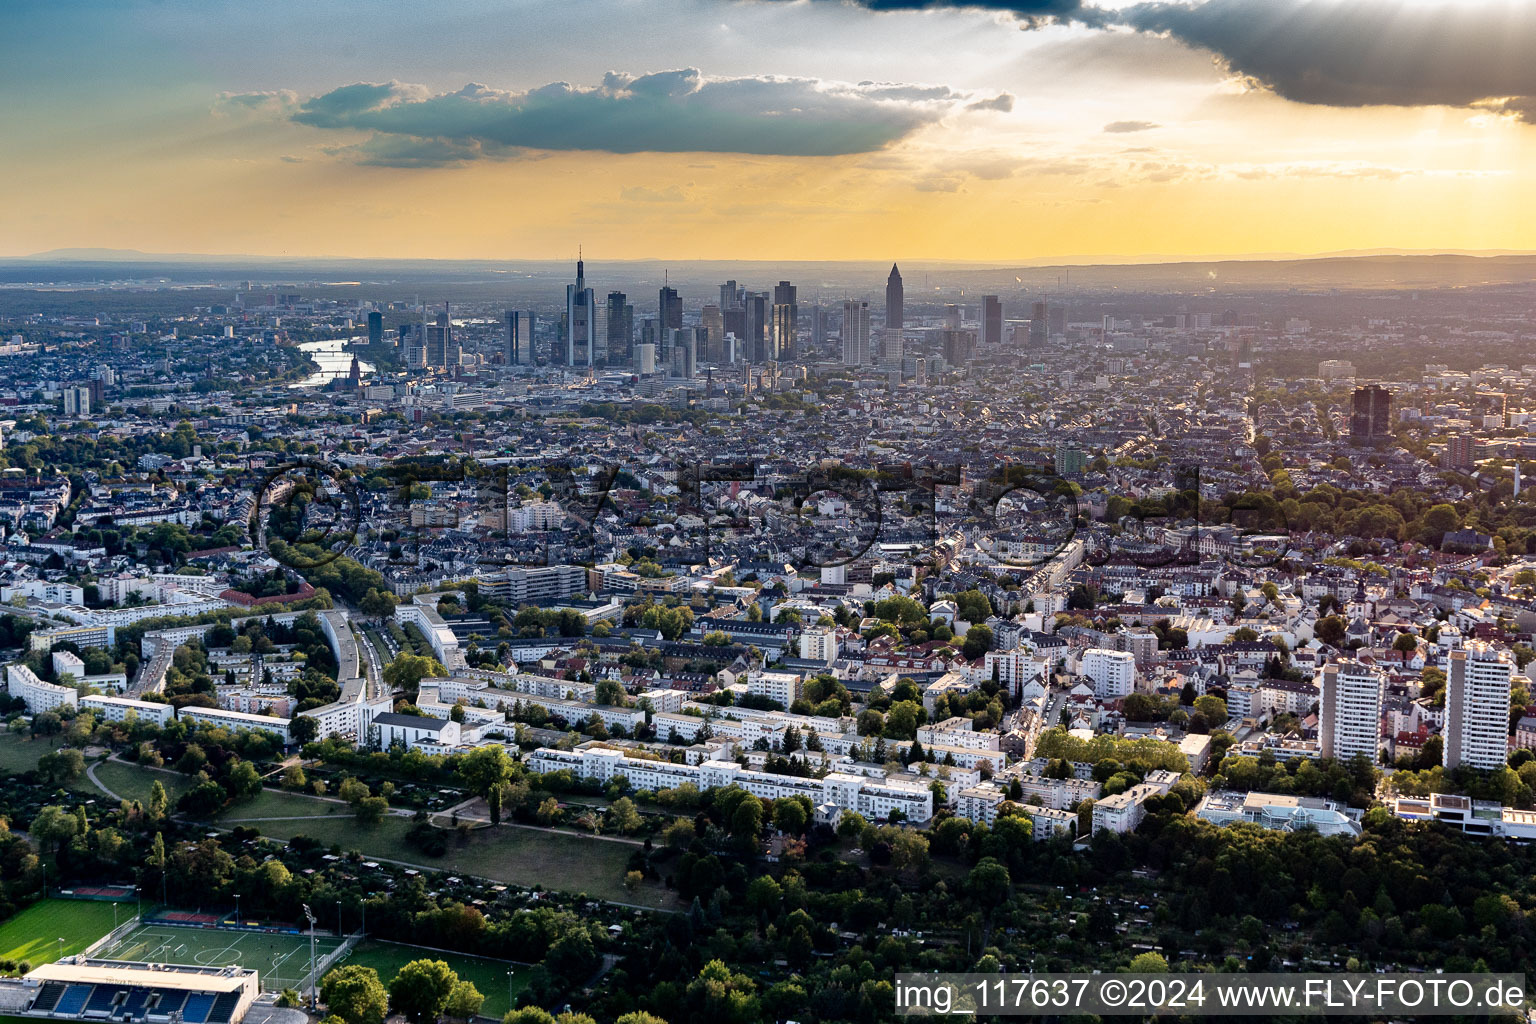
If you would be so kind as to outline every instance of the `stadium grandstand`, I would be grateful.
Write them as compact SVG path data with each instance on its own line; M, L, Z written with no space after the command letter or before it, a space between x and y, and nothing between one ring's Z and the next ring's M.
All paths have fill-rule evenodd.
M210 967L71 957L36 968L24 977L0 979L0 1014L38 1019L145 1024L239 1024L260 992L257 971L235 966Z

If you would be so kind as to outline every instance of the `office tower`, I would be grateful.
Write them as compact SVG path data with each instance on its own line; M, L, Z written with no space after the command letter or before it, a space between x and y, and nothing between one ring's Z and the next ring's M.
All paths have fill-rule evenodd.
M1380 385L1367 385L1355 389L1352 396L1352 411L1350 421L1350 435L1352 441L1371 441L1391 436L1392 395L1390 391Z
M927 361L925 357L921 356L914 357L912 379L915 384L919 386L925 386L927 382Z
M941 347L945 361L952 366L961 366L973 358L976 344L976 335L974 331L958 328L947 328L941 331Z
M1055 471L1058 476L1073 476L1082 474L1086 470L1087 460L1087 453L1081 449L1073 448L1064 444L1057 444L1054 453L1054 463Z
M1459 434L1448 437L1446 447L1440 458L1440 467L1444 469L1464 471L1468 471L1475 467L1475 439L1472 435Z
M1502 768L1506 764L1512 683L1515 665L1510 653L1481 641L1468 641L1462 649L1449 652L1445 699L1445 723L1443 731L1443 766L1450 770L1463 765L1486 770Z
M656 346L649 342L642 342L636 348L636 359L638 372L642 374L651 374L655 372L656 356Z
M701 313L701 324L706 337L699 354L701 361L708 362L722 362L723 356L725 331L723 315L719 306L711 304L703 307Z
M594 335L595 301L593 289L587 287L584 274L584 261L578 258L575 284L567 285L564 325L565 363L570 366L579 365L578 357L588 366L592 365L594 357Z
M827 343L829 314L818 305L811 309L811 341L814 352L820 353Z
M507 332L506 365L534 366L534 318L531 312L507 311L505 318Z
M867 301L845 300L842 331L843 361L846 366L861 366L869 364L869 305Z
M695 330L690 328L672 328L667 331L669 358L667 364L672 376L690 379L696 376L696 354L697 336Z
M997 295L985 295L982 300L981 323L981 343L984 347L1001 345L1003 340L1003 313L1001 301Z
M607 296L606 305L606 342L607 360L609 364L629 361L633 342L633 305L628 303L626 294L620 291L610 291Z
M774 304L772 309L768 359L774 361L791 360L795 357L794 344L795 316L793 304Z
M462 340L454 333L450 312L446 302L444 313L440 314L439 321L445 328L444 339L444 357L443 364L446 369L457 371L462 365Z
M683 306L682 301L677 291L669 286L664 286L659 291L658 317L661 330L665 331L682 327L683 321Z
M720 301L720 308L724 311L741 308L743 304L743 293L734 279L721 284L719 289Z
M774 287L771 312L772 336L770 347L775 354L771 357L776 360L792 360L795 356L795 332L798 320L797 287L788 281L781 281Z
M1385 682L1384 674L1357 662L1347 661L1325 665L1321 677L1319 712L1319 752L1322 757L1346 761L1358 754L1375 763L1378 755L1381 726L1382 695Z
M367 316L367 323L368 341L370 345L378 345L382 343L383 337L383 320L382 313L378 311L370 311Z
M1031 316L1029 328L1029 344L1031 348L1043 348L1046 344L1048 328L1048 308L1046 303L1042 301L1032 303Z
M767 332L769 317L768 297L766 293L747 293L744 297L746 320L746 337L744 343L746 347L746 358L753 363L760 363L768 360L767 345Z
M885 301L885 321L884 325L886 329L904 327L904 289L902 279L897 265L893 264L886 286Z
M902 368L905 355L904 346L904 331L900 328L888 328L882 331L881 363L898 369Z
M945 329L952 330L960 330L963 318L963 311L962 307L956 304L947 304L945 307Z
M79 386L68 386L63 389L63 411L65 416L82 416L89 415L91 409L90 392L89 387Z
M91 408L100 409L104 407L104 386L101 379L94 377L87 382L88 398Z
M1066 307L1061 305L1048 306L1048 336L1066 336Z
M425 366L431 368L445 368L448 364L448 353L450 345L451 325L448 314L444 312L436 315L435 322L427 326L425 330L426 339Z

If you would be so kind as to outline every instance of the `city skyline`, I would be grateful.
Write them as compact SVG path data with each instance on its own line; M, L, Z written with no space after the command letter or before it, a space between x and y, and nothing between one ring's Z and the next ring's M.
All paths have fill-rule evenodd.
M33 2L13 6L0 81L14 100L0 118L13 144L0 162L17 198L0 217L0 257L74 247L298 257L567 258L577 238L604 259L740 257L748 250L760 258L1022 260L1322 253L1358 249L1524 249L1534 134L1526 119L1535 86L1516 58L1536 28L1530 4L1205 0L1171 4L937 3L906 11L873 2L706 0L656 5L593 1L582 9L593 31L562 33L565 5L528 3L514 13L464 0L430 16L391 4L251 11L218 3L187 11L134 3L66 12Z

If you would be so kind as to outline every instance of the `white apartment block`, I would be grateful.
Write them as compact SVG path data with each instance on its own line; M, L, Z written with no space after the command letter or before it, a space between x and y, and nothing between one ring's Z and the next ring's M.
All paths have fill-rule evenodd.
M15 663L7 666L7 686L11 697L25 700L29 714L36 715L65 705L78 706L78 692L72 687L59 686L42 680L25 664Z
M981 681L990 680L995 673L1000 684L1013 693L1021 693L1025 687L1037 682L1044 686L1048 663L1024 647L1012 650L987 652L981 666Z
M1507 759L1511 692L1515 663L1509 652L1480 641L1471 641L1448 655L1443 736L1443 763L1447 770L1464 764L1480 769L1497 769L1503 767Z
M1122 834L1134 831L1145 818L1145 804L1152 796L1166 794L1178 780L1179 776L1175 773L1163 770L1155 770L1147 775L1146 780L1119 793L1098 800L1093 808L1092 833L1106 830Z
M425 637L439 662L450 672L463 667L465 663L457 639L436 610L436 604L441 594L417 594L409 601L397 605L394 611L394 620L402 625L413 624Z
M1385 674L1354 661L1326 664L1321 674L1319 710L1319 753L1321 757L1348 760L1358 753L1375 763L1380 745L1382 705Z
M939 723L919 727L916 737L926 747L934 746L995 751L1001 749L1001 736L993 731L975 731L970 719L956 716Z
M793 673L769 672L754 670L748 673L748 693L777 702L786 710L798 699L801 691L801 677Z
M178 709L177 718L233 730L246 729L260 730L278 734L285 744L291 741L290 719L252 714L218 708L195 707L189 706Z
M79 707L97 712L103 720L113 722L127 721L130 717L140 721L152 721L158 726L164 726L173 718L175 708L171 705L143 701L122 697L89 695L79 698Z
M51 659L55 678L59 678L66 674L72 676L77 683L85 676L84 661L78 656L67 650L52 651Z
M836 637L835 630L824 628L814 628L803 631L800 636L799 646L800 658L830 666L837 658L839 646Z
M1080 673L1091 680L1096 697L1101 700L1114 700L1127 696L1133 691L1135 682L1135 658L1130 652L1115 651L1099 648L1083 651L1080 664Z
M712 760L696 765L678 765L627 755L623 751L602 747L587 747L573 752L540 747L529 757L528 766L539 774L567 769L582 777L606 780L622 775L635 788L665 789L691 782L702 790L736 785L760 798L773 799L805 795L818 807L827 803L842 811L855 811L872 820L888 818L896 810L909 822L920 823L932 817L933 795L928 782L893 779L875 780L835 771L822 779L792 777L746 769L735 762Z
M507 516L507 528L509 533L521 533L558 529L565 517L564 509L557 503L540 501L527 503L509 510Z
M36 631L29 635L29 649L35 651L48 651L56 642L69 641L80 647L111 647L115 642L115 625L109 623L68 626Z

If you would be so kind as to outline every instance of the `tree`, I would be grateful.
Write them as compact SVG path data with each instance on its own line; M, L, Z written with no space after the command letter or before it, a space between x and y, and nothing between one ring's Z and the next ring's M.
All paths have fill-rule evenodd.
M643 820L634 803L629 797L619 797L610 807L608 813L609 825L623 834L629 834L639 829L642 824Z
M29 830L33 838L43 843L53 843L55 850L60 849L79 832L79 824L75 815L61 807L55 805L43 806L34 817Z
M355 964L331 970L322 979L320 996L330 1013L340 1017L348 1024L382 1024L389 1010L389 995L375 969Z
M511 778L513 764L504 747L498 745L479 747L458 759L457 774L468 789L486 798L491 814L492 824L499 824L501 816L500 790Z
M1219 727L1227 721L1228 715L1226 702L1221 698L1208 694L1197 698L1194 703L1195 710L1202 715L1207 723L1212 727Z
M1342 617L1329 615L1318 619L1314 627L1314 636L1322 643L1335 647L1342 646L1347 630L1347 624Z
M994 647L995 639L992 629L984 624L974 624L967 630L962 646L962 652L968 660L978 660Z
M162 783L157 779L152 784L150 796L149 812L152 819L158 821L164 818L168 807L168 795Z
M318 723L313 717L306 715L298 715L291 720L289 728L290 735L294 743L302 745L312 742L318 737Z
M1133 973L1167 973L1169 969L1167 960L1162 954L1152 951L1137 954L1130 962L1129 971Z
M411 691L418 689L420 681L425 678L435 678L447 676L447 672L435 658L417 655L403 651L384 668L383 675L386 683L392 690Z
M441 960L419 959L410 962L403 966L389 985L389 1000L391 1010L403 1015L414 1024L430 1024L442 1014L449 996L459 979L450 966Z
M379 590L371 587L364 595L358 604L359 609L366 615L374 618L381 619L391 616L398 602L394 594L387 590Z
M1408 633L1402 633L1394 640L1393 647L1394 651L1405 654L1409 654L1417 651L1418 647L1418 638L1412 634Z
M967 890L973 899L982 906L987 906L1004 900L1011 886L1011 876L1006 866L1000 861L991 857L983 857L969 873L966 883Z
M802 835L811 819L803 802L794 798L782 798L774 801L773 819L774 827L783 832L792 835Z
M37 764L38 771L51 785L59 785L73 781L81 777L85 771L84 755L77 749L64 749L53 753L46 754L39 758Z
M241 760L230 769L228 777L228 787L232 797L236 800L250 799L260 794L263 787L260 775L249 761Z
M466 980L457 980L449 992L444 1008L445 1014L452 1018L466 1021L478 1015L485 998L472 983Z

